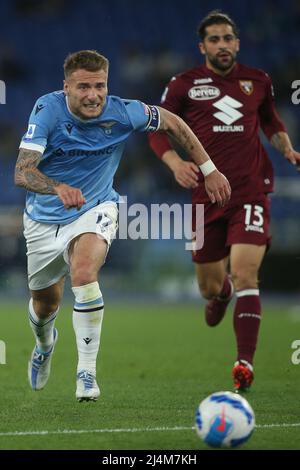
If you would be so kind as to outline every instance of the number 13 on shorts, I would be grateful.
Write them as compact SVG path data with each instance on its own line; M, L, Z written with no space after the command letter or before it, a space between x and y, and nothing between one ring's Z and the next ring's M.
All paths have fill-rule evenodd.
M258 227L262 227L264 223L264 209L261 205L244 204L245 214L245 223L246 227L253 225L254 226Z

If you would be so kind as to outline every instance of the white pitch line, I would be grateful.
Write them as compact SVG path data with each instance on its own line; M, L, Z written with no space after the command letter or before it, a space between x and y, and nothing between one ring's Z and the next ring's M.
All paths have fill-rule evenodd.
M156 428L133 428L125 429L127 428L113 429L101 429L79 430L66 430L46 431L48 430L40 431L26 431L4 432L0 432L0 436L17 436L36 435L75 434L98 433L126 433L149 432L154 432L177 431L189 430L196 429L193 427L175 427L171 428L165 427L158 427Z
M293 427L300 427L300 423L278 423L274 424L269 424L255 425L255 428L276 428Z
M127 433L150 432L169 432L178 431L195 430L195 427L182 427L178 426L176 427L166 427L144 428L133 428L125 429L127 428L113 429L101 429L79 430L75 430L70 429L50 431L46 430L38 431L24 431L4 432L0 432L0 437L5 437L32 436L36 435L40 436L45 435L56 435L77 434L100 433ZM265 428L281 428L296 427L300 427L300 423L276 423L272 424L267 424L257 425L254 427L260 429Z

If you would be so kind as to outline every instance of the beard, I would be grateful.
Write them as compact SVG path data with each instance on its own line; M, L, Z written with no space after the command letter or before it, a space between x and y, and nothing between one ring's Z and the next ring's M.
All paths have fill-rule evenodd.
M236 58L236 54L228 53L228 57L224 58L216 56L207 56L208 60L212 64L214 68L223 72L228 70L231 69L235 62Z

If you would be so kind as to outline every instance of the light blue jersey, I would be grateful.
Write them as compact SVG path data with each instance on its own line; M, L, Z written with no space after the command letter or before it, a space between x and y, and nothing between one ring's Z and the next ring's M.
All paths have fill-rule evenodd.
M93 119L83 120L75 116L69 109L64 91L59 91L45 95L38 99L30 116L28 130L21 141L20 148L39 151L43 154L38 168L42 173L55 180L80 189L87 201L79 211L75 208L65 209L60 199L55 195L47 195L31 192L27 192L26 203L26 212L30 218L39 222L53 224L65 224L69 223L94 206L105 201L119 201L119 196L113 188L113 179L121 158L127 138L134 131L156 131L159 127L160 118L158 109L154 106L149 106L135 100L125 100L115 96L107 96L105 105L100 116Z

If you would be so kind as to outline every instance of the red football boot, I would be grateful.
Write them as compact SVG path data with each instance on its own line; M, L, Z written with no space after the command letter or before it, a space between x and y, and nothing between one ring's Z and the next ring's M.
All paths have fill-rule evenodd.
M236 393L237 393L249 390L254 378L253 369L252 365L246 361L242 360L238 360L234 365L232 372L232 374L234 382L234 388Z
M234 290L233 284L230 278L227 279L230 283L230 293L228 297L224 299L218 298L213 299L208 302L205 307L205 317L207 325L212 327L218 325L224 317L228 305L233 296Z

